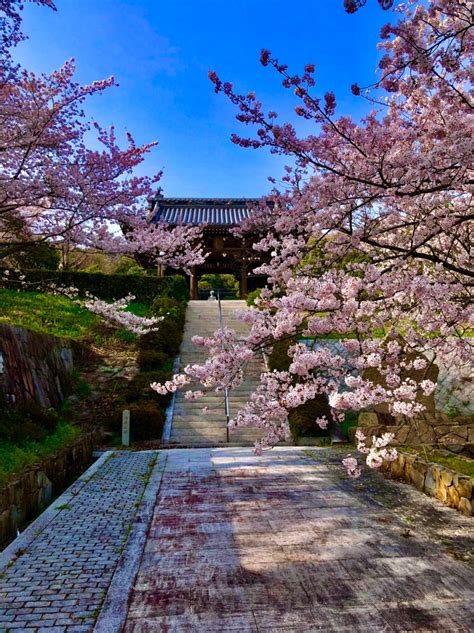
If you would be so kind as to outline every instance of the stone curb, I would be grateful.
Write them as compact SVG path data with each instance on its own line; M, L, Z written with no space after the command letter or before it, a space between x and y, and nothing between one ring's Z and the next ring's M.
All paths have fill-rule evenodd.
M148 531L152 518L156 501L167 459L166 453L160 453L151 474L143 495L141 504L134 521L132 529L114 573L100 613L93 630L94 633L121 633L127 617L130 597L132 592L135 579L138 573Z
M165 422L162 435L161 442L165 444L170 442L170 439L174 412L176 397L176 392L173 392L171 400L166 410L165 416ZM179 353L174 360L172 372L173 376L179 373L180 357Z
M382 472L388 476L402 481L413 486L426 495L435 498L446 506L453 508L468 516L474 516L474 478L456 471L438 462L425 461L422 456L398 450L398 458L391 462L385 462L382 466Z
M42 533L61 511L58 507L65 505L72 501L80 490L87 484L91 476L95 474L115 451L107 451L78 478L69 488L50 504L48 508L35 520L11 543L0 554L0 573L4 570L10 562L15 560L16 554L19 550L27 550L29 545Z

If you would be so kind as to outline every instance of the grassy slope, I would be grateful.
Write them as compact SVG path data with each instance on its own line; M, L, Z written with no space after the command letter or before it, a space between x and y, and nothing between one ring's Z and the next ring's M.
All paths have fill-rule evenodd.
M80 339L90 333L93 327L98 325L100 320L97 316L82 308L67 298L51 295L29 292L23 292L17 293L16 291L0 289L0 322L21 326L36 332L75 339Z
M13 290L0 289L0 322L21 326L36 332L74 339L80 339L97 336L98 332L104 324L103 320L65 297L33 292L17 292ZM148 316L149 312L148 307L139 303L131 303L129 307L130 311L141 316ZM137 337L116 328L113 332L122 340L133 341Z
M98 344L106 344L113 339L122 343L130 343L136 341L136 336L124 330L107 328L104 333L104 321L99 317L82 308L72 301L64 297L32 292L18 292L11 290L0 289L0 322L21 326L36 332L78 340L88 340ZM27 466L68 445L80 435L80 429L65 421L61 421L54 432L48 435L44 440L36 442L29 441L17 446L0 442L0 485ZM133 304L129 307L134 313L148 317L148 307L142 304Z

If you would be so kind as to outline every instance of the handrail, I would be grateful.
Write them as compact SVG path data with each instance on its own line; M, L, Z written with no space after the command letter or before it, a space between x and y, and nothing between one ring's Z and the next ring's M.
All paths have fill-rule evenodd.
M226 420L226 440L229 444L229 430L230 414L229 393L228 388L224 386L224 397ZM224 325L220 295L219 290L217 294L219 322L221 330L224 330ZM221 345L224 350L224 344L222 341Z

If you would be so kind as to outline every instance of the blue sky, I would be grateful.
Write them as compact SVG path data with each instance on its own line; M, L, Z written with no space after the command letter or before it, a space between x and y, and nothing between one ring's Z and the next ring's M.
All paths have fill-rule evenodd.
M294 119L292 112L294 102L271 69L261 67L259 61L260 49L268 48L297 73L307 61L316 64L317 93L334 90L338 101L338 112L360 116L367 106L351 94L350 85L355 82L365 85L373 82L378 55L376 48L380 27L390 18L374 0L353 16L345 14L342 0L307 0L303 2L276 0L124 0L57 0L57 13L31 4L24 10L24 30L30 38L16 49L15 58L31 70L49 72L71 57L76 59L78 81L84 83L114 75L120 86L88 101L85 112L105 126L114 122L119 134L128 129L140 143L156 140L160 143L141 168L142 173L153 173L164 167L162 185L166 196L261 196L270 190L267 176L281 176L283 161L263 150L242 149L229 142L230 133L244 129L234 118L235 110L223 95L216 95L207 77L208 69L216 70L223 80L232 81L240 91L252 91L285 119Z

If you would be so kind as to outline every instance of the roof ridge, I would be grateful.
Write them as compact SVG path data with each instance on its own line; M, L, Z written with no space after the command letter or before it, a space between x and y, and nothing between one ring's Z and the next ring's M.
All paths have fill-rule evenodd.
M259 202L260 198L200 198L176 198L169 197L165 198L161 198L152 200L159 204L165 203L169 201L176 202L184 202L188 203L199 202Z
M240 224L245 219L249 217L252 213L251 207L247 204L217 204L210 200L202 199L203 202L208 202L208 204L198 203L194 200L184 199L185 203L181 204L177 203L175 199L170 199L169 204L161 204L162 200L158 203L154 205L151 218L152 222L162 220L170 224L175 224L179 223L196 225L203 223L213 225L228 226ZM240 203L243 199L238 199Z

